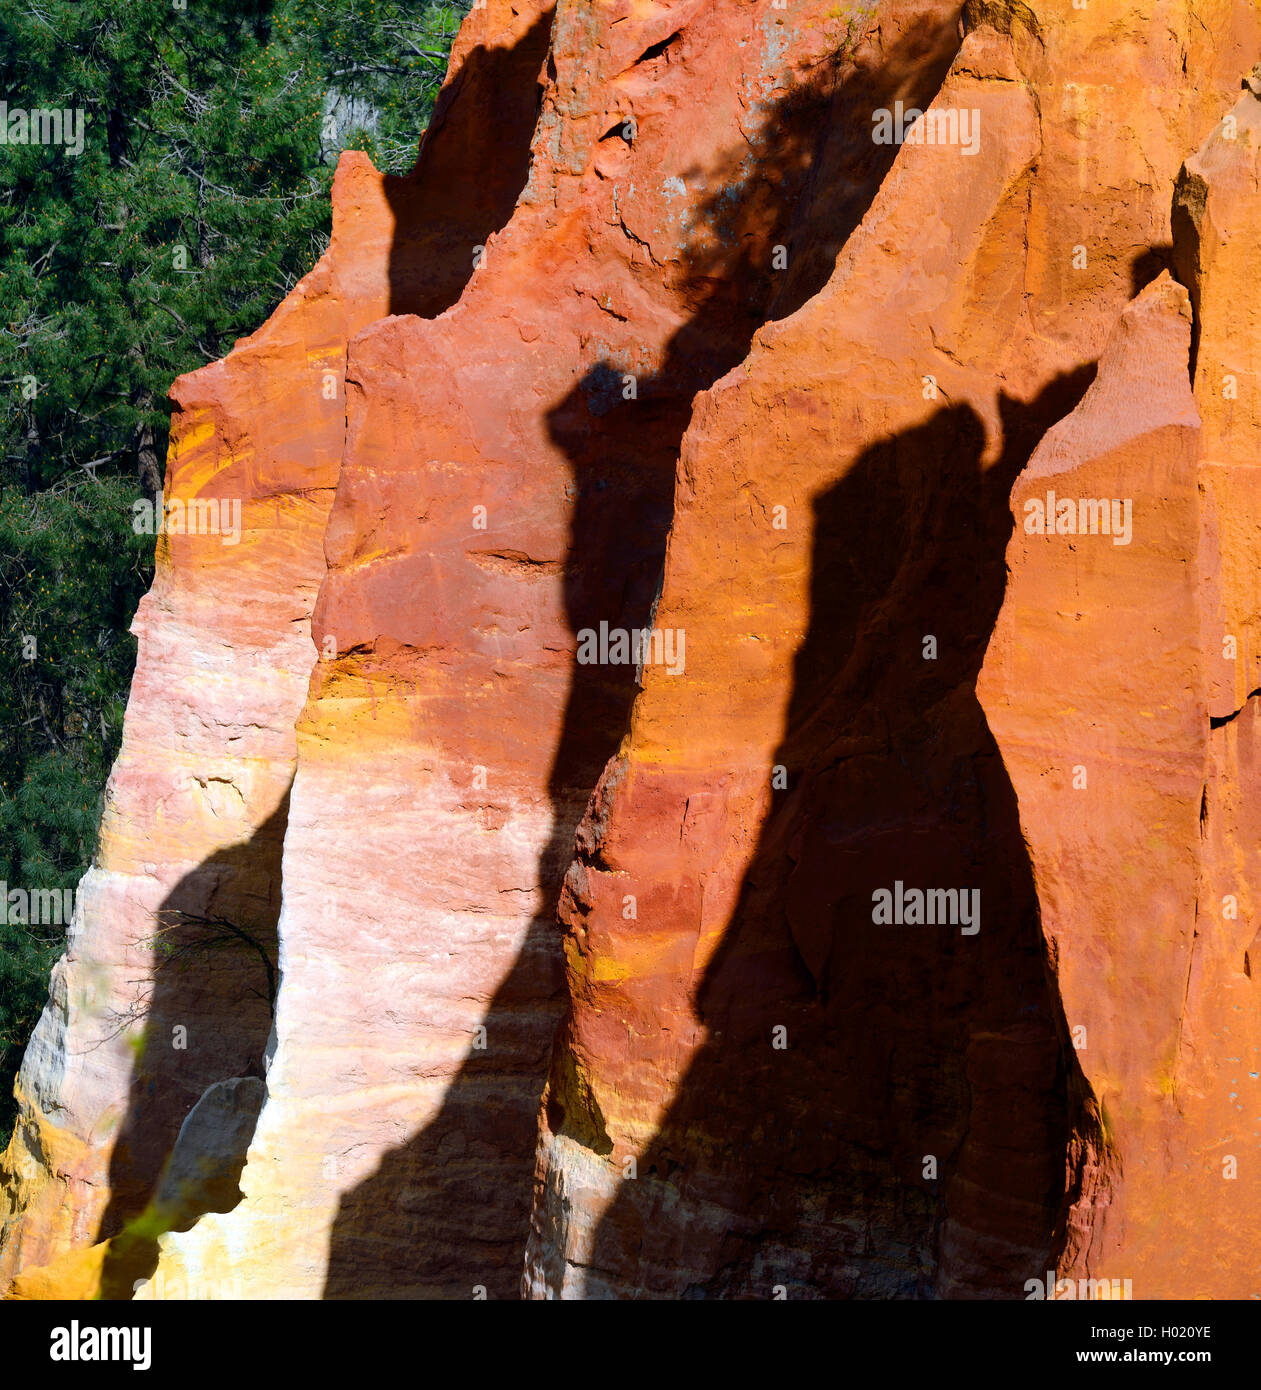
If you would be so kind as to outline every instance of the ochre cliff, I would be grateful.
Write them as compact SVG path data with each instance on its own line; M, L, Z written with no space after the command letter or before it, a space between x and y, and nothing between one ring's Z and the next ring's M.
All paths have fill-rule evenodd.
M980 7L936 105L979 110L986 158L948 147L905 147L826 287L789 320L761 330L746 361L698 401L683 445L658 624L687 629L690 658L683 678L649 671L625 744L606 772L582 829L563 899L571 1009L551 1072L528 1278L534 1293L615 1294L846 1296L1021 1296L1085 1222L1103 1217L1116 1168L1135 1160L1116 1151L1047 954L1038 856L1005 747L996 748L974 686L1003 598L1010 492L1039 437L1078 400L1131 289L1160 265L1179 162L1230 101L1248 46L1195 47L1198 25L1184 12L1197 91L1180 81L1185 48L1155 44L1146 10L1135 4L1120 11ZM872 926L873 893L896 885L979 890L980 929ZM1118 67L1148 70L1160 99L1140 108L1113 82ZM1208 721L1174 663L1166 671L1187 731ZM1068 674L1052 655L1027 694L1058 693ZM1184 605L1159 647L1197 637L1194 609ZM1054 711L1039 710L1044 757L1064 736ZM1135 1277L1107 1254L1095 1277ZM1244 1262L1228 1275L1240 1290L1256 1278ZM1116 854L1131 857L1145 841L1117 837ZM1132 1007L1133 991L1117 982L1112 1006ZM1176 1029L1181 1010L1168 1000L1159 1024ZM639 1178L623 1181L625 1155L635 1156ZM1180 853L1197 853L1191 822Z
M1227 286L1258 239L1261 105L1250 89L1180 174L1174 211L1174 256L1188 289L1163 276L1125 310L1102 356L1097 379L1075 412L1049 432L1016 485L1007 595L982 676L981 697L1015 787L1039 899L1043 932L1070 1027L1080 1031L1077 1055L1108 1139L1097 1189L1075 1208L1064 1264L1073 1275L1121 1269L1147 1297L1255 1297L1259 1290L1254 1237L1242 1215L1260 1199L1261 1018L1257 1008L1257 804L1258 582L1261 441L1256 414L1257 328ZM1023 516L1050 491L1060 498L1132 498L1132 540L1026 534Z
M333 234L326 254L258 333L238 344L229 358L177 381L165 501L217 498L241 504L241 536L177 534L158 539L156 580L135 618L139 655L120 757L111 776L98 856L79 889L67 955L54 970L50 1002L30 1044L19 1081L20 1120L2 1169L0 1282L83 1244L111 1237L146 1209L185 1116L208 1085L265 1067L276 973L281 856L296 755L295 730L313 667L310 615L325 570L324 539L345 440L347 343L359 330L395 310L438 313L458 297L473 267L470 249L509 217L524 174L547 33L538 22L515 45L480 11L465 26L451 58L460 75L441 98L424 155L409 179L382 178L362 155L344 155L333 188ZM117 1297L153 1265L149 1248L107 1270L107 1293ZM479 174L462 201L448 197L454 172L472 163ZM463 92L470 119L461 121L454 97Z
M1248 0L1119 0L1111 5L885 0L853 10L820 0L561 0L552 7L491 0L467 18L414 173L400 181L343 156L329 252L258 333L176 387L167 499L241 498L242 536L162 536L157 578L136 619L141 653L96 862L81 886L70 944L20 1075L21 1121L0 1173L0 1286L22 1297L1026 1297L1031 1280L1131 1280L1135 1297L1261 1297L1251 1211L1259 1193L1255 765L1261 440L1249 271L1258 254L1261 123L1258 16ZM935 891L961 908L946 924L881 919L872 903ZM1050 492L1116 524L1107 535L1032 524ZM872 139L909 107L930 112L905 144ZM643 661L616 643L646 628L658 635Z

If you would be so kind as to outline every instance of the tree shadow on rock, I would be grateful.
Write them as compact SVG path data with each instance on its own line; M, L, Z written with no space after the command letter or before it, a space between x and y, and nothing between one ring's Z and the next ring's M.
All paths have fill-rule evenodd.
M1003 597L1011 485L1043 432L1077 403L1093 369L1059 379L1028 405L1003 398L1003 456L984 470L984 425L969 406L942 408L925 423L868 449L840 479L815 498L809 629L796 655L786 728L774 762L785 769L726 933L697 992L697 1012L708 1036L678 1087L664 1122L599 1224L588 1276L589 1289L615 1296L738 1297L841 1298L1014 1297L1048 1268L1063 1237L1069 1148L1086 1091L1044 955L1032 874L1012 787L974 688ZM979 926L875 923L875 894L950 888L978 895Z
M474 250L507 223L526 184L530 165L531 147L543 92L540 76L549 50L553 8L545 10L515 44L499 47L480 44L471 49L440 94L412 170L403 176L386 175L383 189L394 216L396 229L389 261L390 313L435 317L457 302L474 269Z
M290 798L288 789L275 811L249 841L218 852L178 881L141 938L152 951L152 977L130 1015L116 1021L118 1030L140 1023L128 1103L110 1160L110 1199L95 1238L112 1240L102 1275L102 1298L130 1299L135 1281L149 1277L157 1263L157 1235L168 1229L186 1230L205 1212L231 1210L240 1198L238 1181L254 1126L251 1118L236 1115L233 1153L206 1153L214 1162L170 1201L170 1160L183 1124L211 1086L235 1078L262 1078L278 983L278 924L281 902L281 856ZM259 1088L244 1089L255 1114L262 1097Z

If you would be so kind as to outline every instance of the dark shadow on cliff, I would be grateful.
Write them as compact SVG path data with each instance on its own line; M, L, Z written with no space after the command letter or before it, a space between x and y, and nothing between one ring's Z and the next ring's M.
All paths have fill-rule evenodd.
M815 83L782 99L767 111L762 141L736 149L708 168L684 171L687 188L696 190L692 236L672 274L691 315L672 338L656 371L635 373L633 362L605 359L588 368L548 414L549 435L569 461L573 510L563 590L567 623L574 636L588 628L642 628L650 622L672 516L675 468L695 395L744 358L755 331L777 306L785 314L827 278L839 233L860 220L896 152L870 142L871 108L901 97L926 103L943 77L959 41L952 25L909 36L876 71L820 69ZM519 1298L531 1203L539 1105L548 1069L552 1028L562 1012L561 946L555 906L590 793L625 732L636 685L634 666L575 665L549 784L555 828L540 858L539 877L548 895L483 1022L496 1048L469 1052L435 1119L406 1145L385 1155L375 1173L342 1199L332 1235L325 1297L470 1297L480 1284L492 1298ZM795 260L791 247L826 238L831 253ZM837 177L810 185L810 174L822 160ZM789 246L787 269L775 269L774 246ZM633 398L627 399L626 374L636 375Z
M1131 286L1131 298L1135 298L1165 270L1177 278L1173 243L1169 242L1154 245L1132 257L1130 268Z
M709 1035L677 1088L664 1122L600 1223L588 1273L590 1296L750 1297L829 1298L1024 1297L1024 1280L1043 1276L1062 1237L1067 1156L1085 1092L1055 988L1046 971L1032 876L1013 791L974 688L1004 594L1010 487L1046 428L1074 407L1094 371L1058 379L1029 405L1003 399L1003 455L983 469L984 426L970 406L943 407L924 424L872 447L814 501L809 627L795 660L786 729L775 757L788 784L775 792L730 925L697 990L696 1010ZM965 936L959 925L876 925L872 895L901 881L906 889L979 890L979 933Z
M114 1028L139 1037L127 1107L110 1160L110 1201L97 1230L96 1241L112 1238L101 1281L101 1298L130 1299L135 1281L151 1275L157 1259L156 1235L163 1229L187 1229L203 1212L231 1210L241 1196L237 1184L244 1159L244 1148L223 1168L206 1174L205 1182L183 1193L178 1206L157 1210L155 1199L182 1124L210 1085L239 1076L262 1077L278 979L278 923L281 901L281 854L288 813L288 788L279 806L249 841L220 851L183 877L165 898L153 922L138 930L137 937L153 954L152 978L131 1015L114 1020Z
M515 45L498 47L479 44L471 49L440 94L412 171L403 176L386 176L384 190L396 223L389 267L390 313L435 317L457 302L474 269L474 250L509 220L529 174L531 145L543 90L540 79L549 48L553 10L547 9Z

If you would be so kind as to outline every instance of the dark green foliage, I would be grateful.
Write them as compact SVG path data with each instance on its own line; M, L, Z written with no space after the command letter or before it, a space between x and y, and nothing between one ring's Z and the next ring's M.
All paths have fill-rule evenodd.
M66 108L86 113L82 153L51 144L0 144L0 878L11 888L73 887L93 854L105 779L117 751L136 645L126 629L152 576L153 538L133 533L131 503L159 488L169 428L165 394L174 377L225 354L237 337L253 332L320 255L329 234L329 188L339 149L361 147L392 172L410 168L466 4L353 0L173 0L45 0L32 6L0 3L0 96L10 111ZM22 1049L46 996L48 970L62 946L59 929L0 923L0 1143L12 1122L9 1092Z

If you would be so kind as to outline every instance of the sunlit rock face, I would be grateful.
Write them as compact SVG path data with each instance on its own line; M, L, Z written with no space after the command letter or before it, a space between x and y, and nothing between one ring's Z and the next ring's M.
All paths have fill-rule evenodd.
M100 850L80 888L67 954L54 970L50 1002L30 1044L18 1084L22 1115L0 1176L0 1280L117 1234L152 1201L182 1122L208 1085L265 1070L276 988L282 849L296 759L296 726L316 659L309 620L325 569L325 536L345 441L347 345L356 332L394 311L439 312L457 298L472 268L467 249L507 219L520 187L529 133L516 146L484 125L488 110L513 127L532 122L542 48L523 57L485 46L481 13L456 43L453 66L479 58L458 89L443 95L425 153L409 179L381 177L363 155L344 155L333 186L333 235L327 253L263 327L222 361L178 380L164 496L180 527L157 538L157 576L132 625L140 648L121 752L107 791ZM155 1248L121 1266L104 1261L106 1293L119 1297L152 1268ZM466 198L452 198L454 171L477 167ZM459 118L459 92L478 115L470 123Z
M1015 785L1041 906L1043 932L1108 1146L1098 1186L1074 1211L1063 1266L1070 1277L1108 1273L1132 1278L1135 1297L1240 1298L1261 1296L1255 1241L1241 1217L1261 1196L1257 1148L1261 1106L1257 915L1258 553L1261 445L1256 406L1257 321L1251 306L1227 288L1257 251L1261 117L1255 78L1179 174L1173 214L1174 259L1185 288L1163 276L1124 311L1103 354L1097 380L1076 411L1048 433L1014 491L1009 588L982 677L982 699ZM1062 534L1046 522L1050 492L1060 524L1086 499L1115 499L1133 518L1120 536Z
M343 156L329 252L262 329L223 361L177 381L167 500L240 505L240 536L182 530L158 538L159 574L135 621L141 652L97 861L80 887L71 941L19 1079L23 1117L2 1167L0 1279L18 1297L559 1297L1022 1298L1056 1278L1130 1279L1135 1297L1250 1296L1256 1288L1255 1045L1251 731L1258 678L1255 316L1241 292L1257 256L1257 97L1239 86L1261 36L1244 0L1089 6L890 0L850 11L824 0L489 3L468 16L415 171L396 180Z
M1132 577L1071 657L1022 616L1028 580L1012 537L1011 498L1040 467L1034 446L1084 396L1127 301L1166 261L1178 166L1233 100L1254 19L1246 6L1222 11L1210 42L1189 7L1154 41L1150 7L969 6L962 45L931 109L936 130L979 126L978 153L963 142L905 144L825 286L792 317L760 329L745 360L698 399L681 450L658 624L687 633L687 671L674 677L654 665L582 825L561 902L570 1006L549 1075L527 1275L531 1294L564 1297L1021 1297L1049 1271L1145 1277L1129 1247L1090 1246L1097 1225L1127 1219L1125 1174L1139 1161L1113 1123L1102 1022L1092 1051L1072 1045L1085 1002L1066 988L1057 913L1069 910L1083 937L1100 930L1097 876L1132 910L1176 913L1179 932L1195 930L1197 820L1208 713L1188 669L1199 642L1193 420L1187 377L1188 316L1166 308L1135 399L1116 380L1095 386L1133 435L1131 496L1148 535L1098 558L1100 604L1120 570ZM1061 716L1069 705L1109 749L1152 702L1157 679L1182 780L1167 790L1163 748L1141 745L1126 819L1106 820L1107 775L1056 810L1075 838L1051 848L1034 827L1052 779L1089 756ZM1119 1017L1153 994L1126 1045L1137 1057L1152 1026L1177 1033L1182 1002L1162 986L1180 964L1154 947L1136 973L1103 978L1088 951L1068 968ZM1072 575L1098 537L1041 539L1057 569L1028 601L1071 632L1084 601ZM1137 644L1136 604L1152 657L1121 686L1083 665L1116 621ZM1190 1278L1250 1291L1255 1260L1219 1269L1214 1245L1169 1262L1162 1293ZM932 890L968 894L973 920L880 916L881 902ZM1158 789L1193 813L1138 833ZM1139 909L1121 863L1151 854ZM1019 751L1009 726L1028 707L1039 744ZM1116 74L1146 72L1152 100L1137 103ZM1151 1057L1123 1083L1136 1093L1159 1084ZM1186 1127L1187 1148L1204 1145L1216 1122ZM1027 664L1000 683L1003 655L1013 647ZM1078 679L1106 703L1075 701L1064 690ZM1161 1144L1151 1129L1140 1137L1157 1172ZM1065 878L1081 893L1070 909L1055 890Z
M834 61L844 33L759 6L701 6L646 16L569 6L554 15L530 171L511 222L486 242L460 302L440 318L389 317L352 342L345 461L327 534L328 571L315 612L315 643L323 652L302 717L286 847L282 993L266 1105L237 1210L169 1243L163 1274L214 1283L246 1229L266 1233L243 1290L338 1297L518 1296L527 1236L540 1096L564 996L556 899L589 794L624 734L637 677L632 661L580 661L587 634L649 627L671 518L678 449L695 394L740 360L775 304L787 313L827 270L777 271L775 250L856 224L895 151L852 138L858 112ZM846 73L869 110L879 79L909 102L930 97L957 45L956 16L945 4L892 9L884 41L868 40ZM827 143L834 111L843 137ZM830 182L811 185L817 161Z
M346 161L335 184L335 231L329 252L262 329L224 360L178 380L164 495L168 503L211 500L240 519L239 532L159 535L156 579L132 623L140 645L120 756L109 781L98 858L80 885L67 953L54 971L50 1001L31 1041L18 1082L22 1114L4 1165L4 1274L47 1263L68 1248L114 1235L145 1207L185 1114L210 1083L261 1068L271 1023L281 847L296 745L294 729L311 667L310 615L323 569L323 536L339 468L343 430L345 353L349 334L387 309L391 221L379 178L361 161ZM226 939L221 922L230 922L253 941Z

